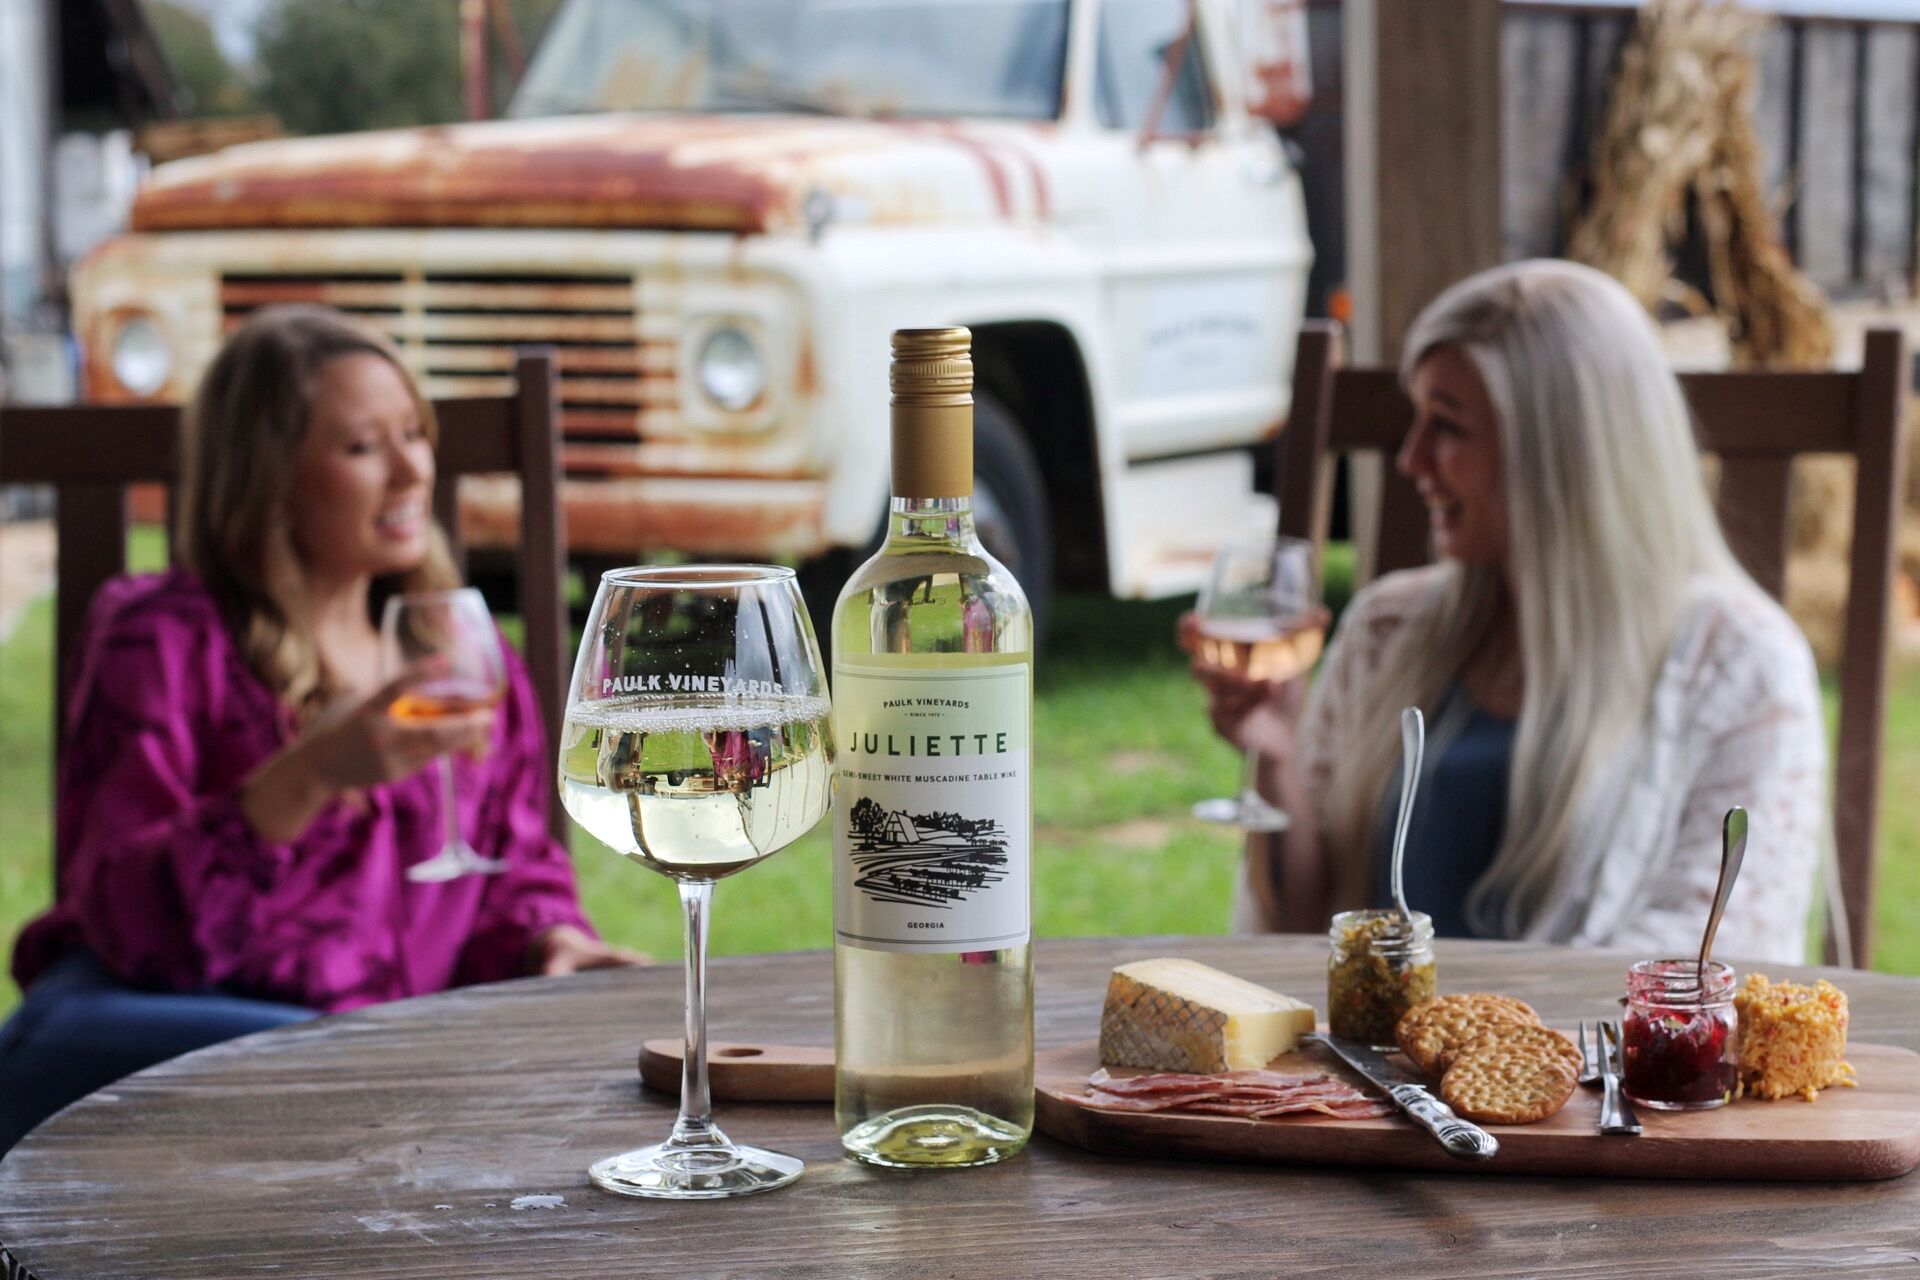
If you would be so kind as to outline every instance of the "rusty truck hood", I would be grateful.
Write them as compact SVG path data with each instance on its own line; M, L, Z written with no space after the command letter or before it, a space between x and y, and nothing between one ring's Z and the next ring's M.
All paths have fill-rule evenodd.
M493 122L247 144L159 168L133 205L132 226L141 231L274 228L389 227L488 227L708 229L746 234L804 227L810 198L824 192L835 208L872 221L923 222L1046 215L1046 183L1040 158L1051 132L1049 126L740 115L624 115Z

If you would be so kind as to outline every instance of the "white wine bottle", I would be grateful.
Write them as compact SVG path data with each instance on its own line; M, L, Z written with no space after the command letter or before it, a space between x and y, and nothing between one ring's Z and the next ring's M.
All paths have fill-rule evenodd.
M892 335L892 500L886 544L849 579L836 604L832 629L834 721L842 765L835 811L836 1123L846 1152L867 1163L906 1167L978 1165L1005 1159L1025 1147L1033 1124L1033 992L1030 891L1032 615L1018 582L982 547L973 523L971 334L964 328L901 330Z

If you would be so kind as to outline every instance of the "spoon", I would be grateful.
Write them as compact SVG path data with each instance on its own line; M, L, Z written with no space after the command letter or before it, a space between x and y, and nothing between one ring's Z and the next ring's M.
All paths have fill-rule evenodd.
M1424 718L1417 706L1403 709L1401 717L1403 756L1401 796L1392 849L1390 878L1392 895L1397 908L1411 929L1411 913L1406 902L1403 879L1404 856L1415 793L1417 788L1424 752Z
M1707 969L1712 944L1725 907L1744 858L1748 832L1748 814L1744 808L1736 806L1727 811L1723 823L1723 852L1719 880L1706 926L1698 961L1697 980L1703 996L1707 988Z

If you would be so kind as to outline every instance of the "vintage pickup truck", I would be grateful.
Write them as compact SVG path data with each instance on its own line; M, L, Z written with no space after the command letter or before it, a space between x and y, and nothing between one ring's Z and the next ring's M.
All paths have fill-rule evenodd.
M129 230L80 265L72 289L90 400L184 399L225 332L256 307L293 300L335 304L389 331L436 396L497 393L518 346L551 344L561 359L569 547L582 558L678 554L786 559L828 592L881 525L886 499L887 333L896 326L968 324L977 342L979 505L984 534L1043 603L1054 579L1132 597L1193 590L1220 540L1272 520L1270 500L1255 492L1253 450L1283 419L1310 254L1297 175L1272 124L1297 114L1305 97L1305 27L1297 0L571 0L555 18L504 121L250 144L160 167L136 200ZM512 538L517 496L507 481L463 493L462 523L477 546Z

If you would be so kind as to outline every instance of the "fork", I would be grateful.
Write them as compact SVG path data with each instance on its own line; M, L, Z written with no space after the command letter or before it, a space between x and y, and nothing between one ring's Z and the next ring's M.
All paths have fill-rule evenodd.
M1583 1085L1600 1084L1601 1076L1598 1064L1600 1032L1597 1023L1594 1029L1593 1045L1589 1047L1587 1024L1583 1019L1578 1025L1578 1044L1582 1057L1581 1068L1576 1080Z
M1643 1128L1621 1089L1619 1075L1620 1032L1617 1023L1602 1021L1595 1030L1603 1092L1599 1132L1604 1135L1639 1135ZM1598 1043L1603 1036L1605 1044Z

